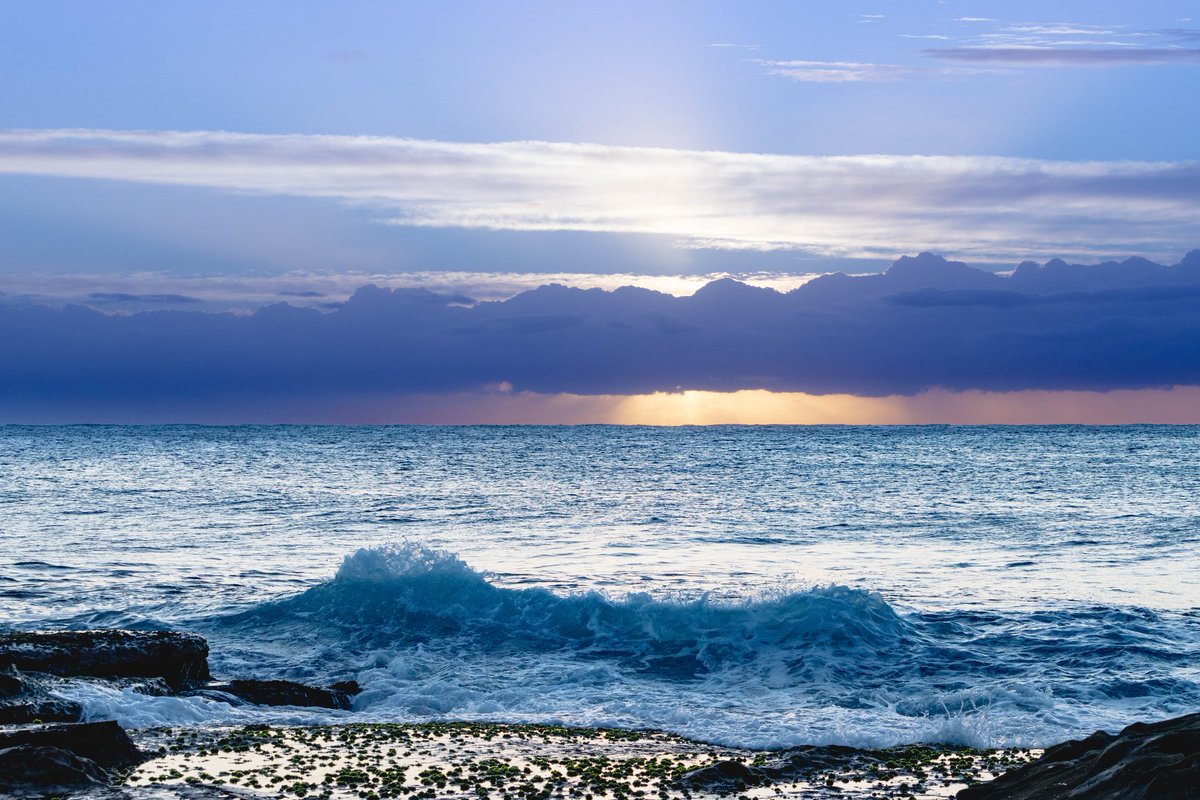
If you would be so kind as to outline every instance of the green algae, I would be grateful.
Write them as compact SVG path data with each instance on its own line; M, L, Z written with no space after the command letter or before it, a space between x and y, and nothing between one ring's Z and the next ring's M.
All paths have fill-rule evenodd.
M468 722L429 722L417 724L377 723L303 727L246 726L238 728L143 731L139 733L161 744L162 757L123 777L128 785L201 784L232 787L281 798L385 800L389 798L473 798L477 800L663 800L706 796L892 798L950 797L949 789L968 785L1030 760L1034 754L1026 750L985 751L959 747L917 745L880 750L838 749L838 758L815 764L806 760L809 750L754 752L705 745L658 731ZM737 763L748 777L711 785L694 785L689 777L694 770L721 763Z

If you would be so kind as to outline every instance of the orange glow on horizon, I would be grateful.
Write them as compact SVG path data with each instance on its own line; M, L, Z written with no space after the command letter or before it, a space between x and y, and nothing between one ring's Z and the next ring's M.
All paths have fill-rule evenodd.
M821 395L761 390L718 392L696 390L630 395L543 394L513 390L505 383L481 391L443 394L339 394L272 397L269 401L244 397L198 398L149 413L124 406L89 406L85 415L76 407L46 408L39 416L15 420L39 423L74 422L244 424L323 424L540 425L609 424L668 426L734 424L796 424L893 425L902 424L1200 424L1200 386L1103 392L1034 390L1003 392L932 390L911 396L868 397L844 394Z
M1006 392L932 390L912 396L868 397L844 394L823 395L755 390L729 392L691 391L629 395L543 394L505 391L470 394L408 396L372 409L361 422L383 421L442 424L616 424L668 426L730 424L1125 424L1148 423L1200 424L1200 387L1174 387L1165 389L1120 390L1108 392L1031 390Z
M1200 387L1177 387L1163 390L1124 390L1109 392L1068 391L964 392L934 390L911 396L866 397L851 395L818 395L749 390L726 393L693 391L632 396L620 400L614 407L614 421L626 424L674 425L739 424L1066 424L1200 423Z

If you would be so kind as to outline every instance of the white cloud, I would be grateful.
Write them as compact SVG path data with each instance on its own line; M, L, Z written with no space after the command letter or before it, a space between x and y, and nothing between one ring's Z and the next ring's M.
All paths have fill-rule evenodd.
M1112 36L1119 33L1110 27L1096 26L1078 23L1068 23L1028 23L1009 26L1006 30L1021 33L1048 35Z
M906 77L917 70L913 68L899 65L836 61L789 60L765 60L758 62L767 67L770 74L805 82L830 83L890 81Z
M1186 251L1200 240L1200 162L1058 162L1007 158L873 155L826 157L678 150L532 141L478 144L371 137L242 134L222 132L127 132L80 130L0 131L0 172L207 187L228 191L324 198L369 209L383 222L404 225L531 231L565 230L668 235L689 246L765 249L792 248L824 255L878 258L933 248L983 260L1010 260L1051 252L1069 256Z
M1111 66L1137 64L1200 63L1200 50L1182 47L1177 43L1195 40L1190 29L1131 30L1121 26L1105 26L1074 22L1022 22L1001 25L944 49L925 50L926 55L967 63L1003 65L1010 68L1045 67Z

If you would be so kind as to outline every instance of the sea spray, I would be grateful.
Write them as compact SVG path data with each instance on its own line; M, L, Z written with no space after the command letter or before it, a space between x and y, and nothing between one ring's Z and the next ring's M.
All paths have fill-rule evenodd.
M214 665L228 672L279 670L296 677L329 679L354 675L364 687L351 712L230 707L200 698L175 701L92 688L67 693L86 707L133 724L261 720L294 722L476 719L656 728L727 745L772 747L816 742L872 746L928 741L984 746L1038 746L1138 717L1164 717L1200 702L1200 687L1187 672L1189 641L1149 648L1144 640L1156 628L1171 624L1154 613L1088 608L1030 615L898 613L877 593L833 585L739 601L657 599L641 593L614 598L595 592L562 595L540 588L502 588L452 554L411 544L359 549L347 557L335 577L301 593L235 614L195 621L214 643Z

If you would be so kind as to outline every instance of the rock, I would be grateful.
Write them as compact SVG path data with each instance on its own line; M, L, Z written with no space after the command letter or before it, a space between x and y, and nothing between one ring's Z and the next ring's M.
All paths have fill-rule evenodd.
M79 704L71 701L50 698L31 701L0 704L0 725L27 724L37 722L47 723L56 722L76 722L82 718L83 709Z
M25 675L14 669L10 668L0 674L0 725L26 724L37 722L71 722L80 720L84 709L77 703L51 696L46 681L35 676Z
M45 725L13 729L0 729L0 750L24 747L61 749L92 762L104 770L126 769L142 762L146 758L136 747L122 728L114 721Z
M967 788L958 793L957 800L1130 800L1194 800L1200 796L1200 713L1152 724L1136 723L1115 735L1099 732L1083 740L1067 742L1047 749L1039 760L1005 773L992 781Z
M162 631L97 630L93 631L32 632L0 632L0 669L13 668L62 676L128 677L160 677L176 688L209 679L207 642L201 637L193 634Z
M21 694L25 688L19 674L15 670L9 669L0 672L0 698L6 698L15 696Z
M91 760L80 756L64 748L26 744L0 750L0 789L10 790L26 786L35 786L43 792L52 789L63 789L91 785L101 785L108 781L108 774Z
M360 684L355 680L347 680L334 683L329 687L333 690L344 692L347 696L353 696L359 694L362 690Z
M163 783L155 785L104 787L88 787L86 791L75 795L82 800L258 800L264 796L250 790L207 784L175 784Z
M347 710L351 707L349 694L345 689L313 687L294 682L281 680L233 680L228 682L207 684L205 690L225 693L257 705L279 706L284 705L318 707Z
M840 745L804 745L785 750L765 760L764 766L775 779L797 779L813 773L837 769L864 768L882 763L885 759L880 757L878 752ZM910 753L914 748L894 748L888 755L902 757Z
M680 784L689 789L725 794L741 790L749 786L755 786L768 781L766 772L756 767L750 767L740 761L722 760L686 772L679 780Z

